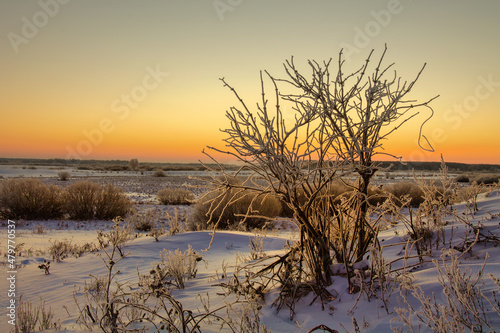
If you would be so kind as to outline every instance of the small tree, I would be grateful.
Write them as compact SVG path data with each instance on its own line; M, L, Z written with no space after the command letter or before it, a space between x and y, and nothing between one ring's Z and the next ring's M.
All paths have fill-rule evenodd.
M129 166L130 170L137 170L139 167L139 163L137 158L136 158L129 160Z
M339 54L337 72L331 75L330 70L332 60L321 63L309 61L312 76L310 80L300 73L292 59L284 64L287 79L278 79L265 72L274 89L274 105L270 105L266 96L264 75L261 71L261 91L262 99L255 112L251 110L232 86L222 77L223 84L231 90L240 103L240 107L231 107L226 114L231 127L222 131L226 134L226 150L210 147L212 151L227 154L239 160L243 165L235 175L246 169L252 172L240 185L228 180L232 177L221 168L212 170L215 174L211 181L220 189L232 192L236 201L238 193L244 191L254 191L258 196L277 195L293 212L294 221L300 229L300 239L299 246L301 279L313 279L318 286L331 285L331 265L334 260L348 266L363 259L378 234L377 220L371 221L369 214L368 187L373 176L379 167L373 160L374 156L381 154L393 156L382 151L382 142L406 122L418 114L416 108L423 107L431 109L429 104L435 97L424 102L418 102L406 99L425 66L418 73L415 79L409 83L398 77L396 71L390 78L386 78L393 64L383 67L386 47L370 76L368 72L373 50L359 69L351 74L345 74L343 68L344 63L342 50ZM353 189L349 194L340 198L332 194L333 180L340 180ZM278 88L279 83L287 86L294 91L285 95ZM217 197L212 202L212 212L218 209L219 201ZM282 263L290 253L297 253L296 247L279 259ZM250 205L246 215L257 214ZM217 227L217 216L211 216L213 222ZM286 112L285 105L291 105L291 111ZM275 262L269 268L277 267Z

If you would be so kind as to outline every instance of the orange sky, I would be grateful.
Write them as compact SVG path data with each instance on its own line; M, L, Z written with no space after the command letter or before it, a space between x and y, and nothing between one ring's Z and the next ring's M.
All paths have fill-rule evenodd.
M426 61L427 67L412 96L419 100L441 95L432 105L436 115L424 126L424 133L434 145L435 153L422 151L416 143L420 124L429 116L426 110L386 142L386 151L409 159L438 161L442 153L446 161L474 163L500 163L500 45L498 41L500 2L490 1L372 1L368 2L330 1L253 1L229 2L221 0L227 6L217 7L213 1L156 2L77 0L45 0L39 1L0 2L0 18L3 22L0 57L2 97L0 101L0 157L123 159L137 158L141 161L192 162L204 157L201 152L207 145L223 147L221 129L229 125L224 116L225 110L238 103L218 79L223 76L235 87L251 107L260 99L259 70L266 69L278 77L284 77L282 63L293 55L298 66L307 70L306 59L322 60L337 56L341 47L347 55L347 67L356 68L374 47L377 53L388 43L387 62L395 62L398 74L410 81Z

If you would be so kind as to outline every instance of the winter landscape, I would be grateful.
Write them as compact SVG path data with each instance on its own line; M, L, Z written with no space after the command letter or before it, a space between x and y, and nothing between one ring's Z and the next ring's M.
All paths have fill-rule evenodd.
M167 188L188 191L198 197L210 190L208 183L192 178L200 178L200 172L192 172L193 176L165 173L165 177L155 177L152 171L88 171L86 176L74 176L80 170L37 166L38 178L43 184L67 187L82 180L116 186L134 202L134 211L118 223L125 237L118 245L125 256L113 251L109 238L107 247L100 247L98 232L102 232L100 239L113 232L115 223L108 220L72 220L63 218L55 220L2 220L2 288L8 291L10 271L15 271L15 293L22 298L23 305L17 307L17 321L33 319L38 310L38 320L30 330L38 330L45 312L45 331L85 332L90 330L101 331L99 321L104 314L106 280L111 267L110 300L116 303L120 330L152 330L180 332L216 332L220 330L231 332L342 332L439 331L453 323L456 331L497 331L500 327L499 301L500 253L497 246L500 239L500 196L498 184L486 185L455 173L429 175L432 173L388 172L376 178L374 183L398 195L391 185L413 183L420 186L436 185L450 196L447 206L439 206L442 202L432 202L437 221L431 222L427 215L425 225L411 224L410 218L422 213L425 203L385 214L378 237L378 250L371 249L366 259L352 266L351 287L344 265L333 264L332 284L326 288L329 298L318 297L313 291L304 291L281 304L278 284L256 291L265 279L246 280L267 262L273 262L300 239L298 229L290 218L277 217L265 228L250 230L240 225L216 231L214 238L211 229L198 231L192 220L199 203L162 204L157 191ZM142 302L138 300L135 308L128 305L133 294L153 292L154 270L173 261L168 252L180 260L182 288L171 273L161 277L165 295ZM18 176L30 169L19 166L2 166L2 185L9 180L30 180ZM1 318L9 317L9 298L2 297ZM426 229L425 240L413 239L412 227ZM152 311L163 296L163 302L156 318L140 307L148 306ZM7 242L15 239L15 250L10 257ZM15 225L15 238L8 237L9 226ZM2 332L14 328L2 319ZM67 180L61 180L62 171L71 174ZM423 200L442 200L425 194ZM183 311L184 323L175 311ZM117 261L115 266L109 267L109 260ZM249 281L256 289L248 288Z
M1 72L0 131L0 332L262 332L500 332L500 84L499 1L438 0L304 1L227 0L139 1L129 0L20 0L0 2L0 66Z

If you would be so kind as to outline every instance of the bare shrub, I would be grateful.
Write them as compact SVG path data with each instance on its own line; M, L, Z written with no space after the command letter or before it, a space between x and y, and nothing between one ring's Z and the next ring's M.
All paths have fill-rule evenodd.
M21 296L19 300L19 305L17 306L16 321L14 332L19 332L26 333L34 331L36 327L37 321L38 323L39 309L37 308L33 308L32 302L27 302L23 301Z
M75 291L73 295L76 304L80 312L77 322L83 325L90 331L96 324L104 332L118 332L117 329L121 320L120 316L120 312L117 308L118 296L121 290L119 284L116 289L112 289L112 283L118 272L114 267L124 256L121 249L119 251L115 242L112 246L111 250L106 250L107 244L102 240L108 236L100 232L98 237L100 248L103 252L101 258L107 269L107 273L106 277L99 277L91 275L91 283L85 282L83 294L85 305L81 307ZM121 256L117 257L117 252L121 252Z
M96 244L92 242L87 242L81 245L78 245L73 248L72 255L76 258L81 257L83 254L88 253L93 253L98 251L99 250Z
M167 189L162 189L157 192L157 197L160 203L164 205L189 205L193 202L194 198L194 194L190 191L184 189L176 188L165 188Z
M38 266L39 269L43 269L45 274L45 275L49 275L50 273L50 261L44 260L43 263Z
M336 179L332 181L319 192L318 197L327 198L331 199L333 203L340 204L344 200L350 197L355 191L355 184L348 182ZM367 191L366 201L372 206L382 205L387 199L388 196L386 192L382 191L380 187L376 187L370 186ZM280 214L281 217L293 217L293 209L282 200L281 201L283 208ZM297 198L299 203L303 205L307 202L307 196L305 192L299 188L297 191Z
M71 176L70 172L66 171L60 171L57 173L59 180L63 181L67 181Z
M47 219L58 218L63 215L63 202L61 196L62 188L52 185L45 185L39 179L31 178L21 179L11 179L3 180L0 185L0 214L6 218L35 220L33 219Z
M156 169L155 169L152 175L155 177L166 177L166 175L164 171L162 169L158 168Z
M255 260L260 259L266 256L266 254L263 249L263 242L265 238L265 236L260 236L262 235L255 234L254 238L250 238L250 244L249 242L250 252L250 258L251 260Z
M236 97L238 105L229 108L226 115L231 124L224 131L226 148L220 149L208 147L214 151L231 156L243 164L236 174L248 174L243 184L232 184L225 179L214 175L229 175L222 166L208 168L212 183L217 188L200 204L209 205L209 210L201 209L201 216L214 226L229 225L223 207L231 207L240 200L251 195L255 198L278 197L293 211L293 220L300 230L300 244L260 271L262 273L275 272L273 277L295 274L297 285L289 287L289 280L283 280L282 293L292 294L292 299L300 298L296 288L312 290L323 297L328 293L325 288L332 283L331 265L335 261L349 265L364 260L372 243L376 241L379 228L377 218L372 218L368 192L372 178L381 166L374 161L376 155L383 154L396 157L383 152L383 142L404 123L417 115L416 108L422 107L432 111L430 103L434 98L421 102L410 100L409 94L423 70L410 82L404 81L391 69L392 65L383 65L386 48L372 71L368 72L373 51L355 73L344 73L345 60L341 50L338 57L338 70L333 73L329 72L332 59L323 62L309 61L310 75L302 75L292 59L284 64L287 78L279 79L266 72L273 90L273 101L267 99L265 86L268 82L261 71L261 101L253 111L223 77L222 82ZM336 179L344 182L348 179L353 179L351 187L353 191L340 199L328 193L328 188ZM285 263L292 255L297 258L297 265L286 266ZM292 91L288 94L281 91L279 85L286 85ZM284 115L285 103L293 114ZM306 281L314 281L314 287ZM245 215L253 210L251 206Z
M405 201L407 201L403 199L407 196L409 199L408 203L410 207L418 207L424 200L424 193L420 186L414 182L408 181L403 181L386 186L385 190L392 195L392 197L396 204L402 206Z
M87 181L80 181L67 187L64 194L64 198L66 209L71 219L79 220L94 219L99 219L108 220L113 219L119 216L124 216L131 210L131 200L124 194L122 190L115 187L110 184L106 185L100 185Z
M112 245L114 250L118 251L120 253L121 257L125 256L123 249L126 244L133 238L132 227L131 229L130 224L124 223L123 219L117 217L114 222L112 229L107 232L100 230L97 233L97 238L100 248L103 248L109 245Z

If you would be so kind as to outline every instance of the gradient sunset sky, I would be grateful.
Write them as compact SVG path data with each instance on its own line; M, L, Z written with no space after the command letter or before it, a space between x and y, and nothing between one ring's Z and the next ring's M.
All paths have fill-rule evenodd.
M436 114L422 129L436 151L432 153L423 151L417 145L419 126L430 114L426 109L385 143L386 151L410 160L439 161L441 153L448 162L485 163L500 163L500 1L432 0L371 1L215 0L140 1L122 0L51 0L29 1L17 0L0 2L1 42L0 157L78 158L89 159L132 159L154 162L194 162L203 157L201 151L206 145L223 147L222 135L218 130L229 125L224 115L226 110L238 102L219 80L223 76L251 106L258 101L260 92L259 71L264 69L279 77L284 77L283 62L291 56L307 74L307 59L322 61L337 56L341 47L347 55L347 68L354 68L361 64L373 48L377 58L387 43L386 65L394 61L399 75L408 80L415 76L423 64L427 66L411 97L422 100L441 95L432 105Z

